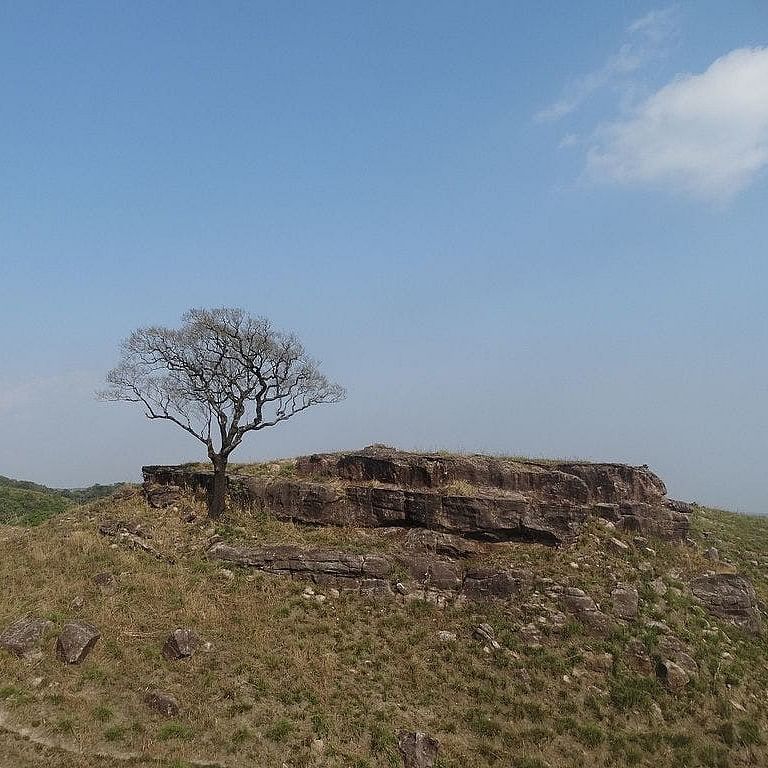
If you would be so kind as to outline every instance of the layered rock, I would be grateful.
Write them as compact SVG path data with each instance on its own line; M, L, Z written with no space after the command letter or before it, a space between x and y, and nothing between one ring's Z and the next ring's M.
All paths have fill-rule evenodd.
M505 599L528 592L533 588L533 575L526 570L473 566L465 566L458 562L405 551L397 555L357 554L334 550L304 549L294 546L258 547L218 542L209 547L208 558L293 578L310 581L316 584L369 595L392 596L398 593L427 599L439 597L441 602L461 596L473 600Z
M494 541L530 539L556 545L574 540L590 514L598 514L624 528L672 539L683 539L688 533L687 515L666 506L664 482L646 468L612 463L566 462L542 462L481 456L449 456L403 452L382 446L372 446L359 452L314 455L297 459L293 477L231 474L228 482L232 502L244 508L270 513L278 518L307 524L367 527L395 526L416 527L482 540ZM153 501L159 497L158 486L178 486L210 492L213 473L181 467L143 467L146 488Z
M743 575L722 573L698 577L691 584L691 591L713 615L723 618L749 631L755 632L759 631L761 623L758 608L756 594L753 586Z

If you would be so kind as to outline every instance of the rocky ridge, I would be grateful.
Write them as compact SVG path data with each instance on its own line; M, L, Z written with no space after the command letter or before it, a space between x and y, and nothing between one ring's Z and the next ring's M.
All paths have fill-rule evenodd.
M489 457L411 453L376 445L356 452L319 454L296 459L290 474L229 474L230 502L246 510L269 513L277 518L305 524L366 527L404 526L430 529L484 541L533 540L555 545L571 542L580 534L589 515L596 515L614 523L620 529L675 540L685 539L690 529L685 505L666 498L664 482L647 468L614 463L543 461ZM166 506L168 485L208 493L212 486L212 472L182 466L144 466L143 473L149 501Z

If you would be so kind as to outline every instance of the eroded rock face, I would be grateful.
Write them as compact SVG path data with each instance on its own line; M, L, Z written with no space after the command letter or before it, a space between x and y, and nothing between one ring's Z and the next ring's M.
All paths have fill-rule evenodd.
M692 592L713 615L726 619L739 626L751 632L759 632L761 624L755 591L752 585L744 576L737 574L713 574L715 575L697 577L691 584Z
M414 527L481 540L534 540L555 545L572 541L579 533L589 514L597 514L628 530L675 539L684 538L688 532L687 515L666 506L664 483L645 467L581 462L541 462L482 456L447 456L403 452L383 446L372 446L356 453L320 454L297 459L293 478L229 476L229 490L233 503L245 508L268 512L281 519L311 524L368 527L391 526ZM164 485L210 491L213 473L183 467L143 467L148 497Z
M30 616L25 616L18 619L4 629L0 635L0 647L21 658L33 658L40 654L39 647L48 628L52 626L52 622L41 618Z
M438 755L439 743L432 737L422 732L400 732L398 736L398 748L402 756L404 768L433 768Z
M209 547L208 554L210 558L293 578L311 581L316 584L378 596L392 596L399 594L409 598L429 600L441 605L460 596L470 600L503 600L529 592L533 588L534 578L532 573L526 570L474 566L466 567L459 562L418 554L405 553L394 556L375 554L356 554L332 550L306 550L295 546L255 547L218 542ZM403 570L407 573L406 583L397 580L395 575Z
M252 567L271 573L312 580L319 584L376 593L391 593L390 581L392 566L388 559L380 555L362 555L330 550L306 550L293 546L258 548L232 545L219 541L208 550L208 557L239 565Z
M101 635L98 629L93 625L83 622L71 622L64 626L57 640L56 653L59 659L69 664L81 664L91 651Z

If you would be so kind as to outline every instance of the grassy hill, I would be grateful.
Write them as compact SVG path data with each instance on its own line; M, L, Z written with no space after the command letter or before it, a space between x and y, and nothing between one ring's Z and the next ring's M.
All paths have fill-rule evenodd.
M0 525L0 629L26 612L52 620L40 658L31 663L0 651L0 765L87 768L114 765L183 767L192 765L357 768L393 768L403 765L395 743L398 729L427 731L441 742L436 768L561 768L603 766L756 766L768 764L768 657L765 640L709 615L686 588L692 577L710 570L748 574L763 605L768 597L768 521L700 508L693 513L693 543L639 542L594 521L576 544L558 548L519 542L500 544L480 560L532 571L548 583L583 589L609 612L610 588L618 581L635 585L640 593L640 617L602 634L570 616L562 626L551 618L562 608L547 588L506 603L456 603L443 608L423 601L379 600L315 587L316 595L306 595L306 584L244 568L224 568L205 554L216 537L261 544L280 543L389 554L397 552L400 540L387 529L323 529L297 526L239 512L212 526L198 501L188 496L175 510L148 509L141 496L121 494L58 515L30 530ZM678 639L699 668L686 687L674 692L653 674L639 674L627 649L638 639L654 659L669 637ZM52 653L55 634L71 619L96 624L103 636L82 665L65 666ZM187 659L168 661L160 652L166 637L176 627L190 627L211 645ZM147 708L143 696L152 688L170 692L179 701L180 714L167 718ZM136 548L136 538L100 535L103 520L128 520L150 550ZM473 632L480 623L491 624L502 648L489 651ZM538 626L539 643L526 642L525 627ZM721 551L716 563L703 554L712 545Z
M22 481L0 476L0 524L27 525L36 525L49 518L62 512L72 504L86 503L106 496L114 492L120 485L94 485L87 488L75 489L54 489L29 481Z

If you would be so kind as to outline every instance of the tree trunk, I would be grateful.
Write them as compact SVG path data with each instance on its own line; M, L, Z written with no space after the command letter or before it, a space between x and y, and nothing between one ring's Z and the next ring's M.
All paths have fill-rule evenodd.
M213 460L214 472L214 481L212 493L210 498L209 513L209 518L220 518L224 514L226 505L227 485L227 478L226 474L227 464L227 457L218 457Z

